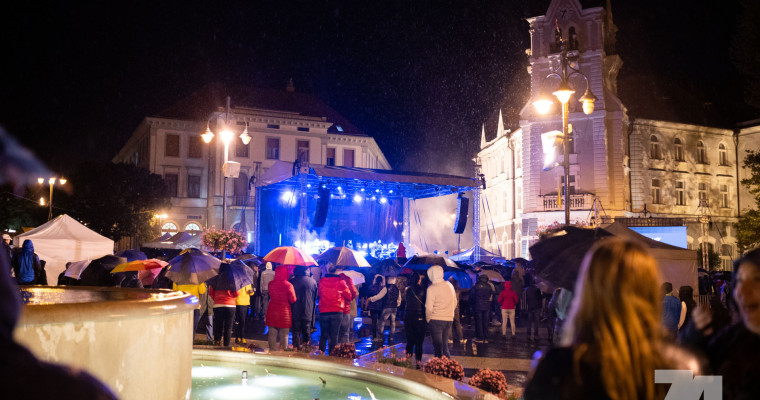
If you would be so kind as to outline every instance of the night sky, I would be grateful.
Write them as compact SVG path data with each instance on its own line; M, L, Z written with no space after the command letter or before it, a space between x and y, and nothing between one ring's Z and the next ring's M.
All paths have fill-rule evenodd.
M111 1L72 6L69 2L8 2L0 7L3 17L0 123L54 169L63 172L79 160L110 161L145 116L154 115L208 83L215 82L281 89L291 77L297 90L317 95L376 140L394 168L471 174L470 160L479 147L481 125L501 107L514 127L517 113L527 100L529 76L526 71L529 37L526 17L544 14L550 1L522 0L498 1L321 1L174 2L158 1L121 5ZM710 1L612 1L612 12L618 31L616 48L624 63L619 79L619 95L634 116L722 126L758 117L742 102L743 81L731 59L741 7L738 0Z

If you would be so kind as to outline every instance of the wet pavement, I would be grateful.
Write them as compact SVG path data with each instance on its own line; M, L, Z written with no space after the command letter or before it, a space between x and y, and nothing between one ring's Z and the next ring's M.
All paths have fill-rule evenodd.
M500 327L491 325L489 329L488 343L477 343L471 340L465 342L448 344L453 357L464 366L466 378L470 377L480 369L487 368L500 371L504 373L510 386L522 387L526 381L534 353L547 350L551 344L547 338L547 331L543 326L540 330L541 339L534 341L529 341L525 329L526 318L517 317L517 330L515 338L501 336ZM372 357L379 353L388 355L392 353L405 354L405 341L403 322L397 320L396 331L393 336L393 345L388 344L389 324L386 324L384 342L372 341L369 318L356 318L351 338L355 344L358 355L363 358ZM266 327L263 321L248 317L244 334L246 340L252 340L261 347L266 348ZM432 356L433 350L432 340L427 336L423 345L423 363ZM475 338L475 333L473 325L463 323L463 334L464 338ZM319 322L312 334L312 346L315 348L319 340ZM507 328L507 335L512 334ZM196 338L201 339L200 333Z

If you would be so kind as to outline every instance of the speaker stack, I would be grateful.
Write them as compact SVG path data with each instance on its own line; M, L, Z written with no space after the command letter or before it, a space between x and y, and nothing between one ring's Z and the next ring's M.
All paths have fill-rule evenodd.
M466 197L458 197L458 202L456 219L454 229L454 234L463 234L467 223L467 217L468 213L469 199Z
M326 221L327 214L329 206L330 194L330 188L319 188L318 193L319 193L319 197L317 201L317 205L313 222L313 227L323 227Z

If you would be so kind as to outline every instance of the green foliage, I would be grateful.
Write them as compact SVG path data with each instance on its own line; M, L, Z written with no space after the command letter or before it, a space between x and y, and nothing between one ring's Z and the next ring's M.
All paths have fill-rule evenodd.
M743 252L749 249L760 245L760 210L760 177L760 152L748 151L744 159L744 168L749 169L750 173L748 178L742 179L741 182L755 198L755 209L743 212L742 217L736 225L737 233L736 232L738 252Z
M76 218L98 233L117 241L123 237L135 237L140 241L148 240L156 234L150 223L156 211L170 207L170 202L162 177L130 164L104 164L86 163L78 166L70 176L71 195L62 197L61 201L66 203L65 208L71 210L72 217Z
M703 266L702 251L701 247L697 252L697 257L698 267L703 268L707 270L715 270L721 268L721 259L719 254L715 251L709 250L708 257L709 268L706 268Z
M13 193L13 189L11 185L4 185L0 187L0 230L13 229L20 233L24 227L35 227L45 222L48 214L48 208L39 206L34 199L35 192L31 187L22 197ZM47 192L45 196L47 199Z

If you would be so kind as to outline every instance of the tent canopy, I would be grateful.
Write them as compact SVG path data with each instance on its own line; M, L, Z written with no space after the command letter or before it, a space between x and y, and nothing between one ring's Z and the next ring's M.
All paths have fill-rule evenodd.
M691 286L696 293L698 289L697 277L697 252L694 250L689 250L674 246L651 239L636 232L618 222L601 227L616 236L636 241L646 246L652 255L657 260L661 276L662 282L671 282L676 289L682 286Z
M19 246L27 239L32 240L36 254L46 262L46 269L48 284L56 285L58 275L65 270L65 264L69 262L93 259L113 253L114 249L114 241L93 231L69 216L64 214L34 229L14 237L14 245Z
M475 246L455 255L449 257L451 260L459 262L472 263L476 262L476 255L480 255L478 261L485 262L491 264L503 263L506 259L502 257L490 252L479 246Z

